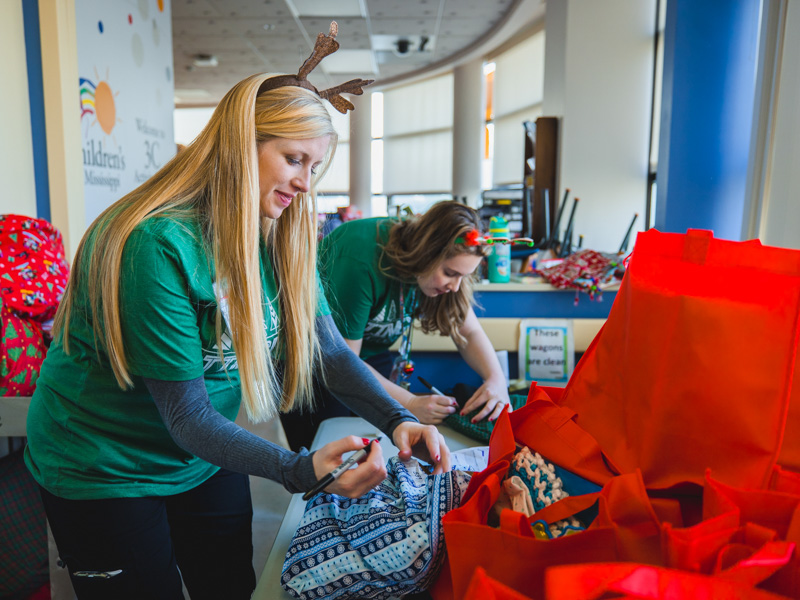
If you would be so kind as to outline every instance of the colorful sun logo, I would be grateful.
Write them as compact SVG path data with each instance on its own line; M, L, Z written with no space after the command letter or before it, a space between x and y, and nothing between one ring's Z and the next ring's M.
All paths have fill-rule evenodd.
M81 120L87 115L95 115L95 119L90 126L97 122L106 134L110 135L115 125L119 121L116 117L116 107L114 99L117 94L113 93L109 84L104 80L96 84L87 78L79 78L80 92ZM95 71L96 80L100 78Z

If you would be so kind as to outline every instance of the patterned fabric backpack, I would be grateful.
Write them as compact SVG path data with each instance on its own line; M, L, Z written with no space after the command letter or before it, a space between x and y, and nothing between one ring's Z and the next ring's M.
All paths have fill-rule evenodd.
M440 520L445 513L459 505L470 478L469 473L454 471L439 475L431 475L414 460L403 463L396 455L387 462L388 475L384 482L359 499L350 499L332 494L322 493L309 500L303 517L286 554L281 581L282 586L295 598L325 600L364 598L369 599L384 599L423 591L434 581L444 557L444 538Z
M562 289L575 289L577 303L577 292L587 292L592 300L601 293L603 289L620 281L624 270L623 258L613 254L602 253L589 249L584 249L569 255L559 263L550 267L537 270L540 275L555 288Z
M41 325L36 321L21 318L4 304L0 295L0 331L2 342L0 346L0 396L28 396L32 395L36 385L41 365L47 350Z
M18 215L0 215L0 396L28 396L33 393L41 364L47 349L45 337L65 290L69 273L60 232L47 221Z
M61 233L48 221L17 215L0 215L0 289L5 305L16 312L18 316L43 322L53 318L66 286L69 270L65 256Z

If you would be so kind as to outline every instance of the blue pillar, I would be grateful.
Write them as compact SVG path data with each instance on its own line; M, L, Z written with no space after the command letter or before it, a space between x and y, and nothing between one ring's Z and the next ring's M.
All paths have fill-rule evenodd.
M39 29L39 9L37 0L22 0L24 33L25 38L29 101L33 152L34 172L36 195L37 218L49 221L51 217L49 189L48 159L47 155L44 102L41 47Z
M760 0L668 0L665 31L661 126L657 178L656 229L683 233L689 228L712 229L716 237L740 240L744 215L746 178L753 117L756 59L758 44Z

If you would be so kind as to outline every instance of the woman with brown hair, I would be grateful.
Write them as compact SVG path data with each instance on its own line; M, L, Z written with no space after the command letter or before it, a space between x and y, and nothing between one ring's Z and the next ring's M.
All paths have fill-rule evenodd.
M242 403L252 421L262 421L294 407L311 407L312 377L319 377L355 411L381 429L407 458L412 452L434 463L436 473L449 469L449 452L436 428L424 425L389 396L345 344L334 325L316 272L315 186L332 159L337 137L319 91L297 83L301 77L259 75L244 79L225 96L200 135L150 179L105 211L90 227L78 249L67 291L57 316L55 340L44 363L29 412L26 463L39 485L54 537L80 599L183 599L181 579L194 599L249 599L256 582L252 564L251 507L248 474L274 479L291 492L306 492L342 461L342 454L364 447L370 441L352 436L327 444L315 452L294 453L250 433L233 422ZM357 498L382 481L386 473L381 449L376 443L366 459L327 487L326 491Z
M436 394L415 395L399 384L404 364L408 359L410 330L414 319L418 319L423 332L437 331L452 338L465 361L482 378L483 384L460 410L463 415L480 408L473 420L496 419L509 402L506 379L490 341L480 325L473 309L473 275L483 257L483 248L456 241L482 226L477 211L453 201L444 201L434 205L423 214L406 219L376 218L351 221L340 226L322 240L319 255L319 267L326 295L331 305L334 321L351 349L362 358L386 391L424 423L438 424L458 409L453 398ZM308 443L322 419L347 414L347 410L323 389L318 389L314 414L304 414L294 411L282 414L281 419L291 447L298 448ZM394 357L388 349L398 338L402 338L400 353Z

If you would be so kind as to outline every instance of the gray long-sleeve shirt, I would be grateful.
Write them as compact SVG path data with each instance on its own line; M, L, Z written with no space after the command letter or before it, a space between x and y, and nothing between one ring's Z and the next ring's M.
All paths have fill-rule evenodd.
M202 376L192 380L176 382L144 378L144 382L153 398L171 436L181 448L213 464L237 472L264 477L280 482L288 491L294 493L309 490L316 481L311 456L305 448L299 453L295 453L251 433L223 416L212 407ZM326 376L326 382L333 394L357 414L376 426L391 439L394 429L404 421L418 421L412 414L389 396L362 361L346 344L329 315L317 318L317 329Z

